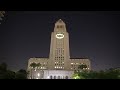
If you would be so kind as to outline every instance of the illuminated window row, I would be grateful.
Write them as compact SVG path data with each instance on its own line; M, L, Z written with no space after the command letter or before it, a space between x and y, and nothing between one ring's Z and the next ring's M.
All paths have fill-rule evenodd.
M55 62L55 64L58 63L60 62ZM63 61L62 63L64 63Z
M73 64L78 64L79 66L79 63L70 63Z
M48 62L42 62L44 63L40 62L34 62L35 63L37 64L38 63L42 64L40 65L44 64L48 64ZM30 64L31 64L31 63L30 62ZM32 62L32 63L33 63L33 62Z
M82 68L85 69L90 69L88 68Z
M44 62L42 63L40 64L47 64Z
M83 68L83 70L88 69L89 70L91 68ZM74 70L78 68L72 68L70 69L74 69Z
M61 62L57 63L54 64L65 64Z
M64 65L64 63L63 63L55 63L55 65L61 65L59 64Z
M46 69L46 67L40 67L40 69Z
M58 68L61 69L59 68L64 69L64 67L62 67L54 66L56 67L54 68Z
M49 76L46 78L51 79L68 79L68 76Z
M46 69L47 65L42 65L38 67L36 65L35 69ZM29 68L33 69L33 67L29 66Z

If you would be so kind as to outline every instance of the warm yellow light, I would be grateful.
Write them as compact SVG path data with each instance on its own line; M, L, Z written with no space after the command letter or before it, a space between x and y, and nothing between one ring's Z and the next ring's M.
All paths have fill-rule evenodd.
M46 77L49 79L49 76Z
M39 72L38 75L39 76L40 76Z
M64 35L62 34L56 34L56 38L60 39L64 38Z

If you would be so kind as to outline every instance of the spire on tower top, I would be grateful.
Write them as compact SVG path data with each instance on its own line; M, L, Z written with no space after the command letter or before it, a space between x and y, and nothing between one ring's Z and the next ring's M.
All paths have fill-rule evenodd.
M62 21L64 20L60 19L56 22L64 22Z
M59 24L60 25L61 24L65 25L65 24L62 19L60 19L56 22L57 26Z
M54 32L55 31L66 31L66 26L62 19L59 19L55 24Z
M62 19L57 20L60 22L62 22Z

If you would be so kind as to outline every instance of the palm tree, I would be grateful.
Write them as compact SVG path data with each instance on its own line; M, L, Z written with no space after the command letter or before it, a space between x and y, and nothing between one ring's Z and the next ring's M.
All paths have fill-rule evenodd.
M33 63L30 64L30 65L34 70L36 66L36 63L33 62Z
M39 63L37 63L36 66L38 68L42 65Z
M29 65L32 67L31 72L31 79L33 79L33 70L34 70L36 66L36 62L35 64L34 62Z
M35 70L37 70L35 69L41 66L41 64L40 63L36 63L34 62L29 65L33 68L32 70L31 68L31 76L32 78L32 74L33 69Z

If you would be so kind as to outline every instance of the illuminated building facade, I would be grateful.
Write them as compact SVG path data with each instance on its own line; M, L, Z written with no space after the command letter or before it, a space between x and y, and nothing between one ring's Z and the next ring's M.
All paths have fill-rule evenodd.
M51 40L50 51L49 58L30 58L28 62L28 66L27 70L29 71L28 79L71 79L74 72L74 71L78 71L79 70L78 67L80 64L84 64L88 67L83 69L89 70L91 69L90 64L90 60L86 58L70 58L69 43L69 35L66 29L66 26L64 22L60 19L55 23L54 32L51 33ZM34 67L36 68L31 67L32 62L33 63L40 63L40 66L38 67Z

